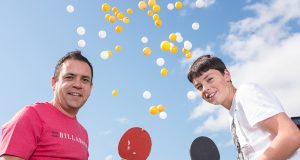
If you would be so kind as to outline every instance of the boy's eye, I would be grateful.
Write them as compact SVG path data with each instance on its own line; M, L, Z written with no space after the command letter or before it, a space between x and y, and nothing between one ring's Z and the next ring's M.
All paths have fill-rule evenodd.
M203 86L202 85L198 85L196 88L201 91L203 88Z

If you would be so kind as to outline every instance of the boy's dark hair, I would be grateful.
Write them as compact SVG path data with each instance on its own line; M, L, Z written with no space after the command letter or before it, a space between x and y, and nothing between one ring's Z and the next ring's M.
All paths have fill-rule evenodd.
M81 54L81 51L77 50L75 51L73 51L69 52L57 62L55 69L54 76L57 81L58 79L58 77L60 73L62 64L67 60L78 60L84 62L88 64L91 70L91 81L92 83L93 75L93 68L91 64L88 59Z
M209 70L210 69L214 69L220 71L223 75L226 68L226 67L222 60L217 57L215 57L211 55L205 55L201 56L195 60L189 69L189 71L187 77L190 82L193 83L193 80Z

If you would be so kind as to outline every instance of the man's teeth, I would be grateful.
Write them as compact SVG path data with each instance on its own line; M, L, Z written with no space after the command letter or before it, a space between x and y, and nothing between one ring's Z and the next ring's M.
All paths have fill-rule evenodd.
M79 93L75 93L74 92L70 93L71 95L76 96L80 96L80 94Z

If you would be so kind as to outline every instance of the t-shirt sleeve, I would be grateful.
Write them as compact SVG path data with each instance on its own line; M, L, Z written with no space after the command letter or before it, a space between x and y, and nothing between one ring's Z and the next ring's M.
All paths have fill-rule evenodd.
M15 156L20 157L24 159L29 159L29 158L35 149L41 133L42 129L42 123L35 110L31 107L25 107L19 111L11 120L2 126L2 131L0 151L0 155L6 154Z
M262 121L284 111L277 97L272 93L268 90L256 84L247 84L249 85L244 85L241 89L239 94L239 98L241 101L241 106L242 106L245 113L246 117L249 122L250 125L253 126Z

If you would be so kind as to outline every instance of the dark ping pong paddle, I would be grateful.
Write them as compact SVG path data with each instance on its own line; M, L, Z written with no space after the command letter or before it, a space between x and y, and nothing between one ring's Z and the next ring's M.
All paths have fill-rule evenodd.
M150 135L148 133L146 130L138 127L134 127L129 129L123 134L123 135L120 140L118 146L118 151L121 158L127 160L146 160L150 153L152 144Z
M217 147L215 143L209 138L204 136L199 136L201 137L197 137L192 143L190 148L190 152L191 160L220 160L220 155Z

